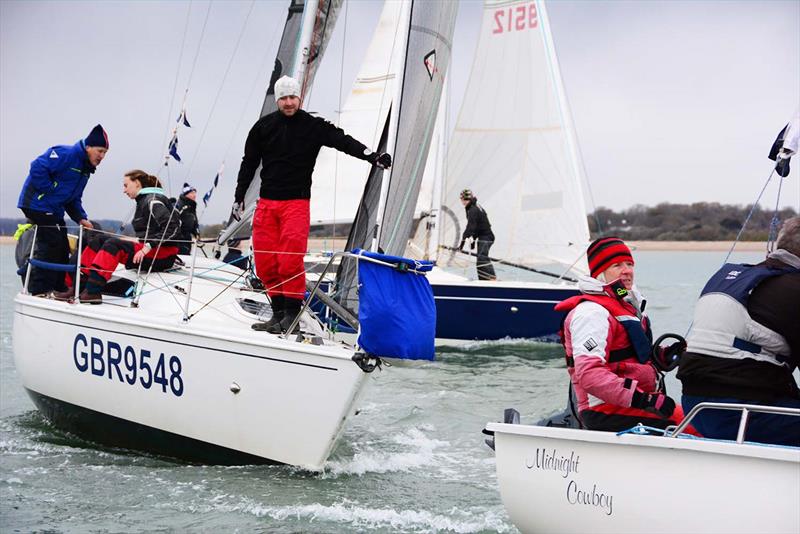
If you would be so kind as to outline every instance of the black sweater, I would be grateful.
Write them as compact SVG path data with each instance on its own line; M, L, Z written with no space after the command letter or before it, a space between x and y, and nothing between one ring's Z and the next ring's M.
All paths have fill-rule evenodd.
M481 240L494 241L494 237L488 217L484 209L473 200L465 206L467 221L467 225L462 235L462 239L473 238Z
M260 198L276 200L309 199L314 168L318 154L322 146L328 146L365 161L368 153L367 147L322 118L315 117L299 109L292 117L287 117L278 110L259 119L248 133L244 154L238 176L235 201L242 202L260 162L262 166Z

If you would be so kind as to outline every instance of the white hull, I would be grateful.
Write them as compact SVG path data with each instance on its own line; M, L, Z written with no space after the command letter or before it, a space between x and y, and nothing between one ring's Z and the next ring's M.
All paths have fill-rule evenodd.
M490 423L486 428L495 432L497 474L502 500L513 523L523 532L565 533L570 532L614 533L669 532L714 533L796 533L800 531L800 448L741 444L711 440L680 439L628 434L618 436L612 433L510 424Z
M263 301L263 296L241 289L241 284L234 284L188 322L182 320L183 293L166 291L178 284L187 289L188 268L174 273L151 275L151 284L136 309L129 306L129 300L105 296L103 305L72 304L20 294L15 300L14 340L15 362L25 388L36 395L157 430L272 461L319 470L334 447L369 378L352 360L354 349L326 340L320 346L251 330L250 325L258 318L239 307L237 297ZM191 314L220 292L238 271L229 274L217 271L193 280ZM163 368L156 370L163 353ZM150 372L161 380L151 380Z

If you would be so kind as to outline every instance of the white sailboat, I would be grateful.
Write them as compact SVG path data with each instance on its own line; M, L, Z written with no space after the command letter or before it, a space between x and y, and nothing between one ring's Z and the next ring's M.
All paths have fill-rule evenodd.
M448 149L446 170L441 195L431 196L437 204L426 210L437 214L432 231L438 266L429 276L437 302L437 338L456 339L540 338L556 334L562 317L552 309L554 304L578 292L568 279L586 271L581 259L590 240L582 188L582 169L543 1L485 0L480 34L465 96ZM556 275L539 281L511 280L507 270L495 281L474 281L474 260L444 247L458 247L465 217L458 193L467 187L473 191L489 216L496 239L490 255L531 270L547 271Z
M248 288L241 270L210 259L197 257L196 247L189 265L141 277L121 266L114 274L119 284L145 284L133 307L129 298L104 295L102 305L90 306L31 296L24 289L15 299L13 336L15 363L24 386L41 412L58 426L98 442L159 453L206 463L245 463L278 462L321 470L364 391L379 358L393 354L376 354L333 340L310 313L302 315L302 335L278 336L252 330L250 325L270 312L265 295ZM428 76L424 55L436 49L443 57L442 72L450 53L441 47L452 35L455 10L444 3L403 2L397 48L404 51L402 81L393 100L394 109L409 108L408 101L435 106L441 88L440 79ZM407 138L417 139L422 150L426 140L414 137L425 125L415 113L394 114L389 123L398 149L394 174L401 183L399 169L407 169L415 154L400 148ZM305 11L303 27L314 27L320 12ZM384 211L397 210L384 194L380 196ZM405 223L404 215L392 219L394 224ZM299 5L294 0L290 9L290 19Z
M503 503L513 523L523 532L582 533L690 532L695 533L792 533L800 531L800 515L796 506L800 499L800 448L745 442L746 419L735 442L687 437L681 434L681 427L668 437L631 432L618 434L585 430L503 423L488 423L487 431L494 434L497 477ZM743 417L750 411L769 411L800 416L798 409L742 405ZM698 410L719 405L707 403L688 413L683 428Z

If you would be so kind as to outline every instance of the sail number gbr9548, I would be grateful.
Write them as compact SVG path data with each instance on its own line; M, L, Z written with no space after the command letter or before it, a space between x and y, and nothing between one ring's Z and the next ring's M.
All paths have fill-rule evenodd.
M94 337L87 338L84 334L78 333L73 342L73 361L78 371L118 381L133 386L139 385L145 389L159 386L164 394L169 390L174 396L181 396L184 391L184 383L181 375L182 365L180 358L174 355L166 357L164 353L157 355L146 349L136 349L128 345L124 346L112 341L107 341Z

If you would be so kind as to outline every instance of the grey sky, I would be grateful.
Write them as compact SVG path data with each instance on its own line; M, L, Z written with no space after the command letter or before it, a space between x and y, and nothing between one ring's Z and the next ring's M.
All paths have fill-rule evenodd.
M189 2L36 2L5 0L0 3L0 217L21 217L15 203L31 160L52 144L73 144L99 122L109 131L111 150L86 189L84 204L91 217L127 219L133 205L121 192L122 172L138 167L155 173L161 163L167 130L173 126L184 90L189 82L188 116L194 128L181 130L179 148L184 164L173 163L162 173L175 193L186 180L205 192L223 159L226 170L202 223L215 223L228 214L245 135L258 115L288 3L283 0L255 2L244 32L240 31L252 2L213 2L203 40L194 63L208 2L192 3L183 58L178 64ZM595 204L618 209L641 203L714 201L744 205L755 199L771 169L766 154L776 134L800 105L800 2L558 1L548 3L551 27ZM335 121L340 85L346 97L382 7L379 2L351 0L342 16L306 108ZM456 30L452 71L452 114L454 119L469 72L482 11L480 2L462 1ZM780 204L800 209L800 157L784 185ZM775 203L776 181L762 200L765 206ZM240 34L242 40L234 60L228 65ZM347 33L342 54L345 20Z

